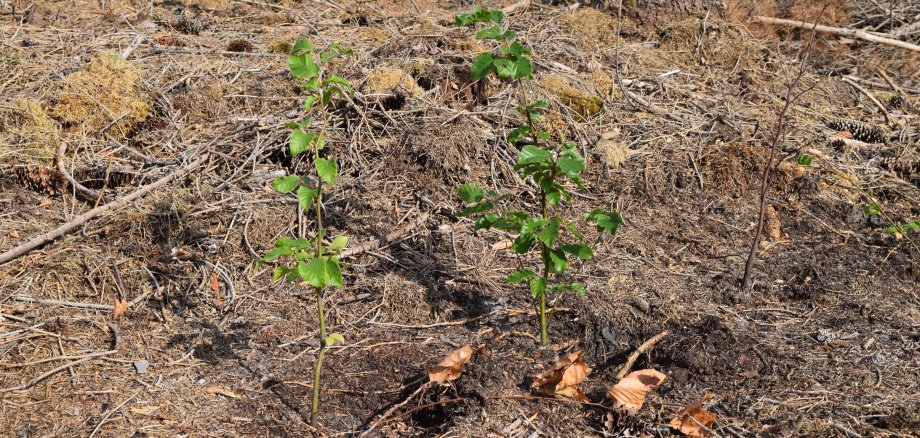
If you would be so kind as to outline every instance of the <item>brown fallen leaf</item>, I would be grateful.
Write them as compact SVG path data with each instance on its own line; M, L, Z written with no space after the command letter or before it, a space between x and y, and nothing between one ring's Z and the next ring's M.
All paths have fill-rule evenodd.
M460 377L464 365L471 359L473 349L469 344L456 350L449 355L437 365L432 368L429 372L429 378L431 382L442 383L455 380Z
M616 384L609 389L607 395L615 401L615 406L624 408L628 414L633 415L641 408L647 395L652 391L658 388L666 380L666 376L662 373L652 369L645 369L630 373L624 377Z
M220 289L217 272L212 272L209 279L210 283L210 287L215 295L216 303L219 307L223 305L223 298L220 293Z
M116 299L114 306L113 317L114 321L118 319L126 312L128 305L128 301Z
M778 212L776 210L772 205L767 205L765 208L765 216L764 231L768 239L773 240L779 239L781 236L781 224Z
M204 391L209 394L221 395L232 398L237 399L241 398L241 396L232 391L229 390L216 385L205 387Z
M716 415L707 411L702 404L716 395L710 392L705 395L703 399L688 406L680 411L674 419L669 423L669 427L679 430L685 436L696 438L705 437L709 435L711 430L717 419Z
M562 396L587 402L591 402L577 386L589 375L592 369L580 360L585 351L581 350L570 354L558 361L555 366L554 370L542 376L538 376L532 385L537 391L545 394Z

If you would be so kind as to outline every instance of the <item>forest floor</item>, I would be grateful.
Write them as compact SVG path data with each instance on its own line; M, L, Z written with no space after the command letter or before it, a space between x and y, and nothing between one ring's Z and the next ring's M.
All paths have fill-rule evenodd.
M618 21L616 8L538 3L512 11L506 21L534 51L534 79L522 85L551 104L543 128L576 141L588 164L584 189L560 211L571 219L595 208L618 209L626 221L615 237L604 240L582 274L589 293L558 296L550 327L550 345L540 349L530 292L503 282L519 261L502 247L506 234L473 230L472 221L458 216L457 186L470 181L513 196L529 188L512 170L517 150L503 139L517 124L518 88L497 81L471 82L469 62L488 46L452 21L467 3L442 0L274 2L250 0L156 1L0 0L0 251L6 251L171 174L177 176L150 193L82 223L70 233L0 265L0 436L307 436L317 325L313 292L297 284L271 283L271 267L253 268L278 238L311 229L292 196L276 194L269 185L276 176L308 169L308 162L288 155L288 121L302 117L302 95L287 68L286 51L300 37L352 47L354 56L331 67L357 86L354 101L337 107L326 147L339 158L342 176L324 202L330 232L348 234L354 244L381 243L346 260L345 287L327 291L328 324L347 339L326 356L319 430L322 436L356 435L373 426L372 436L666 436L674 414L712 392L704 407L717 416L712 436L916 436L920 424L920 232L886 233L887 227L920 219L920 54L896 47L819 34L801 84L807 91L788 112L788 129L768 194L768 231L759 250L751 296L740 293L740 281L758 215L760 183L778 113L808 32L754 23L751 14L804 19L816 10L766 7L767 2L729 1L727 9L646 14L627 8ZM918 4L904 2L834 1L823 22L831 26L869 28L920 43ZM665 329L669 334L639 358L633 369L653 368L668 376L635 417L614 413L604 395L635 348ZM580 349L592 371L582 386L593 406L536 396L530 384L563 356ZM427 380L427 370L452 351L469 343L474 352L460 379L421 391L384 418ZM842 129L834 120L857 121L875 128L881 137L864 142L831 141ZM795 162L802 153L815 158L809 166ZM881 102L884 113L854 83ZM874 204L885 214L865 213Z

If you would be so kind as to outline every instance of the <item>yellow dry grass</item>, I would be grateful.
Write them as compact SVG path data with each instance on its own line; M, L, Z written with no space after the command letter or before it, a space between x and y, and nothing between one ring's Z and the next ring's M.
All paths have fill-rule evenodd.
M51 113L63 122L79 126L84 133L91 134L101 131L116 138L124 137L139 122L146 118L150 110L149 97L143 92L143 69L112 54L100 54L87 67L66 77L55 103L51 108Z
M7 103L0 103L0 163L23 164L46 163L54 159L55 147L59 140L59 127L51 118L41 103L35 100L18 99Z

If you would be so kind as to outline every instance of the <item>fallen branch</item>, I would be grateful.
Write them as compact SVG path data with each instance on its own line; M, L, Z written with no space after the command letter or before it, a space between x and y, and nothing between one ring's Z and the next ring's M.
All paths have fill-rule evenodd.
M55 368L38 376L27 383L16 387L0 389L0 393L25 391L47 378L57 373L79 364L101 356L89 356L68 363Z
M59 172L70 184L76 193L80 195L90 202L96 202L99 200L105 200L100 198L100 193L88 188L77 182L67 169L64 162L64 156L66 152L66 142L61 141L58 146L55 157L56 166Z
M640 355L646 352L661 340L669 334L669 330L664 330L648 340L644 343L635 351L630 355L626 362L618 373L616 378L621 379L626 376L626 375L638 359Z
M852 29L826 26L802 21L784 19L762 16L756 16L752 18L759 23L792 26L799 28L810 29L819 33L855 38L870 42L893 46L917 52L920 52L920 46L903 41L874 35L858 29Z
M104 213L121 207L158 189L166 185L173 180L199 165L206 160L207 156L203 155L197 160L150 184L144 186L132 193L115 201L95 208L71 220L52 231L40 235L7 251L0 255L0 266L21 256L78 228L88 221Z

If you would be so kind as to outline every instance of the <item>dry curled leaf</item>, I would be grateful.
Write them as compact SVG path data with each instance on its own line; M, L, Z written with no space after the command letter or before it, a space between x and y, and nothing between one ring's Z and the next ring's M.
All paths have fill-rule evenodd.
M716 395L710 392L705 395L703 399L688 406L679 412L673 420L669 423L669 427L679 430L685 436L696 438L704 437L708 436L716 421L716 415L707 411L702 405L706 401L714 397Z
M591 368L581 361L581 357L585 351L576 351L561 359L556 363L554 370L542 376L537 377L532 385L539 392L551 395L558 395L583 401L591 402L577 386L591 373Z
M430 381L438 383L444 383L455 380L461 376L463 366L471 359L473 349L469 344L454 351L428 372Z
M781 236L781 224L778 211L771 205L766 205L765 210L765 217L764 230L768 239L773 240L779 239Z
M126 311L128 307L128 303L126 300L122 300L116 299L114 306L113 319L116 320L120 318Z
M645 369L630 373L609 389L608 396L615 401L615 406L624 408L629 415L633 415L641 408L647 395L652 391L658 388L666 380L666 376L662 373L652 369Z

